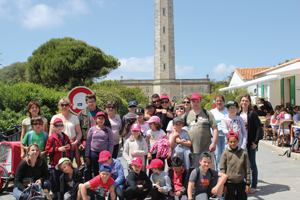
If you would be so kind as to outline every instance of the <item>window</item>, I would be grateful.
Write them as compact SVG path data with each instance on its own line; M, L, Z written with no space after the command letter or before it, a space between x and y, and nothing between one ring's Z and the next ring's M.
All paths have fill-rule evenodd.
M166 51L166 47L167 46L163 45L163 51Z
M149 92L149 87L146 87L146 92Z
M165 15L165 8L163 8L163 15Z
M165 33L165 27L163 27L163 33Z
M193 94L194 90L193 87L191 87L191 91Z
M163 65L164 71L166 67L166 66L165 62Z

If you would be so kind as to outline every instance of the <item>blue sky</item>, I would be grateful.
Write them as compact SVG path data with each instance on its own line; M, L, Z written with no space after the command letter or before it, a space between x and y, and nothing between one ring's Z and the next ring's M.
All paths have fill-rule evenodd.
M176 78L205 78L208 73L211 79L222 80L232 72L235 67L241 68L252 67L266 67L273 66L288 59L299 57L300 37L300 28L299 24L300 16L300 0L263 0L244 1L236 0L174 0L175 55L176 71ZM121 61L122 65L105 79L120 79L121 74L124 78L152 79L154 63L154 0L0 0L0 54L0 62L4 67L16 62L24 62L42 44L53 38L70 37L84 41L90 45L98 47L108 54L112 55Z

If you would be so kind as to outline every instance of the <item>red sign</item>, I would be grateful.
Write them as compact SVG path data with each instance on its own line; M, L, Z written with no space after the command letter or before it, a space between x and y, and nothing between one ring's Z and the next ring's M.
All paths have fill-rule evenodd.
M89 89L89 88L82 86L78 86L80 87L76 87L71 90L68 95L68 99L69 99L72 106L70 106L70 110L75 114L77 114L82 110L86 108L85 97L89 94L93 94L92 90Z

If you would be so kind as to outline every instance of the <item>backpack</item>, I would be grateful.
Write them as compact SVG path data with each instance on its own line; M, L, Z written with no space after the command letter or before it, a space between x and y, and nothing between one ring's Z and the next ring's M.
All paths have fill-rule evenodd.
M50 199L45 192L44 192L42 187L38 184L33 184L29 186L23 191L18 200L50 200Z
M187 117L190 111L189 111L185 113L184 120L184 126L187 126ZM209 114L207 110L206 109L202 109L206 116L207 116L207 117L209 121Z
M27 144L29 146L31 144L34 131L33 130L29 132L29 136ZM43 135L44 133L45 141L45 145L48 139L48 134L46 132L42 131Z

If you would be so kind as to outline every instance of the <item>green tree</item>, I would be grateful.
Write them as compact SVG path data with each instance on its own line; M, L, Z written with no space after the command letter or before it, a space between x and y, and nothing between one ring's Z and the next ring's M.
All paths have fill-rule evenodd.
M28 78L27 69L28 62L17 62L5 67L3 67L0 71L0 80L4 83L8 83L6 84L12 85L19 82L26 82Z
M85 42L66 37L61 39L52 39L39 47L39 48L32 53L28 60L28 70L30 78L30 82L43 84L47 87L55 87L57 88L63 86L68 89L72 88L79 85L84 85L88 86L92 83L94 78L101 78L120 66L120 62L111 55L107 55L99 48L91 46L86 43Z

